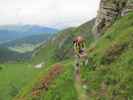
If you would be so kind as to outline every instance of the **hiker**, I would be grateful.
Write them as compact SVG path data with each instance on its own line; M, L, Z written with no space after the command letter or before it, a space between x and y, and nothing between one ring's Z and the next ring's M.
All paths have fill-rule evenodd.
M77 56L82 57L83 54L84 56L85 50L85 41L83 37L82 36L78 36L73 40L74 50Z
M79 67L80 65L81 60L83 60L83 64L85 60L84 58L87 56L85 50L85 41L83 37L82 36L78 36L73 40L74 50L76 54L76 66Z

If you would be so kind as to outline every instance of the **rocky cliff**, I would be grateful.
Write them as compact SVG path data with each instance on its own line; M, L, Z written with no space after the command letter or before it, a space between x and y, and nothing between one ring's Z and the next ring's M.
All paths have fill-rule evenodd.
M100 9L99 7L98 13L96 19L95 25L94 26L93 30L92 34L93 33L95 37L99 37L109 26L110 28L110 26L118 17L127 15L127 13L133 11L133 0L101 0L100 5Z

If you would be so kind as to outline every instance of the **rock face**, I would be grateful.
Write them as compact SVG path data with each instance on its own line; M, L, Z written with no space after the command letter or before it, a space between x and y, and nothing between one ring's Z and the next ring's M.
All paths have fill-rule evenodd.
M125 10L123 10L121 15L124 16L128 14L128 13L133 11L133 0L128 0L126 5L124 9Z
M127 13L133 11L133 0L101 0L100 5L100 9L99 7L98 13L97 15L95 24L93 28L93 32L91 33L93 33L95 37L97 37L101 36L104 31L109 27L110 27L110 26L118 17L127 15Z

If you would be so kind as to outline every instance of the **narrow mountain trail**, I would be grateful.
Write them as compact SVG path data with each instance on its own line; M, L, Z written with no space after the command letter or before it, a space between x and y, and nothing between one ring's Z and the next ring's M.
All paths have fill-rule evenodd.
M77 69L75 69L75 86L78 96L78 100L87 100L87 96L84 89L83 88L80 74L80 67L77 67Z

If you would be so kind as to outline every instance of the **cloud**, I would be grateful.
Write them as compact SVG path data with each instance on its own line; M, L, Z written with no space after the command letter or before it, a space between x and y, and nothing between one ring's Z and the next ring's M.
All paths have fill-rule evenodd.
M0 20L1 24L34 24L51 26L59 28L71 26L76 25L78 25L96 16L96 14L100 0L0 0L0 15L1 13Z

